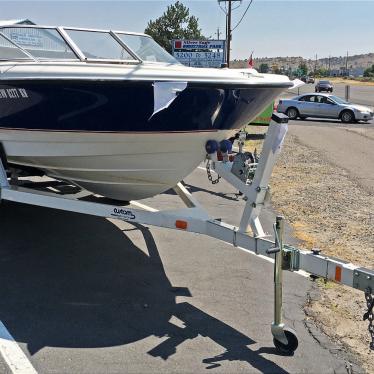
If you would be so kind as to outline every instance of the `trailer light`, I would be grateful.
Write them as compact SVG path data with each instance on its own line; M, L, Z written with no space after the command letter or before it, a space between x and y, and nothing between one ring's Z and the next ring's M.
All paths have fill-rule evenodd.
M187 229L188 223L185 221L180 220L176 220L175 224L176 228L180 229L185 230Z
M342 268L340 266L336 266L335 269L335 281L340 282L341 282L342 276Z

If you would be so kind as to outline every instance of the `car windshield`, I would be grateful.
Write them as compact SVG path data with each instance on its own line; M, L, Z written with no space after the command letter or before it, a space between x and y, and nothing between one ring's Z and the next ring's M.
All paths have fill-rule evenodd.
M322 80L318 83L325 84L330 84L330 82L326 80Z
M339 97L335 96L331 96L329 97L337 103L340 104L348 104L350 103L344 100Z

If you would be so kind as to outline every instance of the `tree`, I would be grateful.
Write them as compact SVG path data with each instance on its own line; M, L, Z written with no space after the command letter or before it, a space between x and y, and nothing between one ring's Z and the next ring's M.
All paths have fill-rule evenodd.
M306 76L308 73L308 68L306 64L307 63L301 62L298 67L299 70L302 76Z
M374 77L374 65L372 65L371 68L367 68L364 72L364 77Z
M172 50L171 41L173 39L205 39L198 24L198 19L194 16L190 16L189 9L178 0L174 5L169 5L163 15L158 18L154 21L150 20L144 32L154 38L156 42L166 49L170 54Z
M278 65L277 64L273 64L272 67L272 73L277 74L281 74L281 71Z
M263 73L268 73L269 69L269 65L265 63L261 63L259 69L260 72Z
M315 75L319 77L328 77L329 75L329 71L327 69L323 68L320 68L316 70Z

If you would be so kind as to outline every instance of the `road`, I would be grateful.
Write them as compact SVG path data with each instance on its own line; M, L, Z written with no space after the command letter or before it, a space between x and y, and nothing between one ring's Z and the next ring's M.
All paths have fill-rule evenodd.
M0 280L2 295L0 303L0 318L37 371L41 373L199 373L211 368L214 373L347 373L348 357L313 326L305 322L302 308L311 285L310 280L293 273L285 273L284 309L286 322L297 331L300 343L298 349L293 357L279 355L273 348L270 326L273 310L273 268L271 263L213 239L194 234L130 224L77 214L5 202L0 206L3 219L0 228L2 243L0 250ZM237 224L239 219L238 211L245 203L237 198L233 189L224 182L212 187L207 180L205 171L197 168L186 180L187 187L208 209L211 214ZM180 206L176 197L170 192L142 202L160 209ZM275 215L270 209L263 214L266 229L270 230ZM360 372L359 367L353 365L354 373Z
M350 101L357 104L368 105L374 107L374 86L361 86L357 85L357 86L352 85L350 89ZM295 96L299 94L310 93L314 93L314 84L307 84L303 86L302 85L299 89L295 89L287 92L283 97L290 97ZM334 90L333 94L345 99L345 84L340 83L336 83L334 86Z

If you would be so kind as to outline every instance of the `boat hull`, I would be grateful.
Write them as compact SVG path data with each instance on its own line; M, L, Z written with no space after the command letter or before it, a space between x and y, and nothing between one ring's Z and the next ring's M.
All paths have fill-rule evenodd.
M285 87L237 85L189 83L186 89L178 95L169 107L153 115L154 107L153 82L117 81L105 81L29 80L25 81L2 81L0 85L0 140L10 163L33 167L43 170L47 175L69 181L90 191L107 197L122 200L142 199L158 194L174 186L191 172L205 157L205 145L208 140L220 141L228 138L258 115Z
M151 133L122 134L106 133L97 134L82 133L36 132L30 131L26 136L25 131L16 130L10 131L0 130L0 136L5 147L9 162L15 164L36 168L42 170L49 176L69 181L95 193L118 200L134 200L146 198L161 193L175 185L198 166L205 156L205 142L211 139L219 141L233 135L235 131L229 130L224 130L209 132L151 134Z

